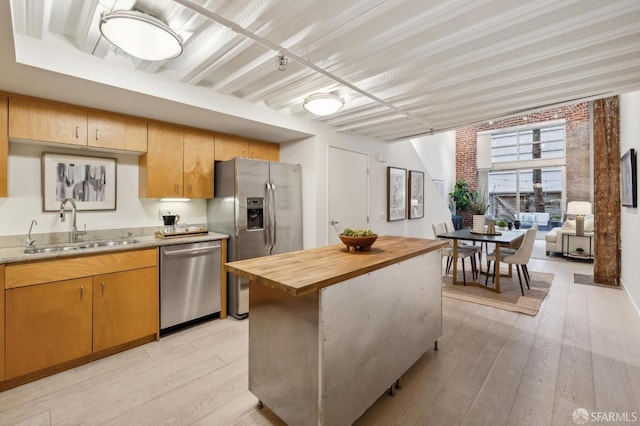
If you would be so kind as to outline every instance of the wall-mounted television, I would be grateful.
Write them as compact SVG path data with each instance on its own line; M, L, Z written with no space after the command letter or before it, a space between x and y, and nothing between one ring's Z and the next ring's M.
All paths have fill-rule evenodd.
M628 150L622 155L620 168L621 170L621 202L622 206L631 207L637 207L637 174L636 153L633 148Z

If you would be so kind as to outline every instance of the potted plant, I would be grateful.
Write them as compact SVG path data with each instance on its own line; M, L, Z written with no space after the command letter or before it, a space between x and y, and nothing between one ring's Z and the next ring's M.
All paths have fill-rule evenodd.
M467 206L468 210L473 214L473 232L480 233L484 233L485 215L488 209L488 198L486 193L482 193L475 191L471 193L470 199Z
M496 225L500 230L504 230L507 228L508 224L505 220L501 219L500 219L496 221Z
M452 192L448 194L452 201L454 202L455 206L456 213L459 214L467 209L472 194L470 189L466 181L463 177L457 179Z

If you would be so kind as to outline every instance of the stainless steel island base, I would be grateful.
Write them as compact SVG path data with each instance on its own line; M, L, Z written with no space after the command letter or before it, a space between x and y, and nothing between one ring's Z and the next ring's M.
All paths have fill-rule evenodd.
M337 283L309 294L295 296L254 281L250 283L249 356L249 389L255 396L288 424L303 425L350 425L382 394L427 351L432 348L442 333L442 300L440 250L435 250Z

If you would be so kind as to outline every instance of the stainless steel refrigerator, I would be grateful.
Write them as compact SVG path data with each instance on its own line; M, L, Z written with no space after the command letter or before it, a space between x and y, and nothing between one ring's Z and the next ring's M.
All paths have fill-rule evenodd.
M207 201L208 230L229 234L228 247L228 261L233 261L272 255L302 249L302 212L301 165L248 159L236 158L215 164L214 199ZM237 318L245 318L248 314L248 302L249 284L247 280L227 273L228 313Z

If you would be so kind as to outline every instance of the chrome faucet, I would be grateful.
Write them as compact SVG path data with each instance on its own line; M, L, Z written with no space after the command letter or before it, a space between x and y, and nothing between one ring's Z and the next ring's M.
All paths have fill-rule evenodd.
M72 207L72 221L70 233L70 242L74 244L77 240L78 230L77 232L76 217L76 206L75 201L71 198L64 198L61 203L60 208L60 222L65 222L65 207L67 202L70 202Z
M37 225L37 221L34 219L33 219L30 226L27 239L26 242L26 246L29 247L33 247L35 242L35 239L32 239L31 236L32 229L34 225Z

